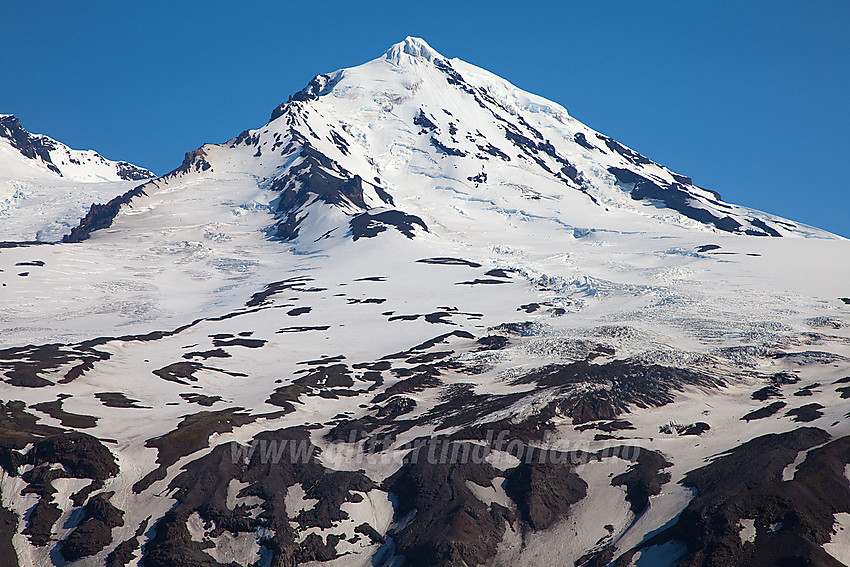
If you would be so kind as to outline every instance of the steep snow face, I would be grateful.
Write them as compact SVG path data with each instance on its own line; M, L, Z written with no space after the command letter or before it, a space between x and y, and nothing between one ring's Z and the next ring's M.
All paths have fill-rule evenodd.
M0 247L0 465L1 519L0 554L13 546L21 564L143 564L152 567L237 563L267 565L406 565L675 564L684 556L696 565L705 548L729 551L719 562L760 566L847 556L848 544L839 532L850 509L850 487L843 468L850 458L850 242L820 231L731 204L570 118L566 110L461 61L445 59L420 40L409 38L366 65L319 76L273 112L271 122L222 144L199 147L175 171L94 205L64 241L48 247L9 242Z
M127 162L107 160L92 150L74 150L44 135L33 135L26 131L14 115L0 115L0 214L3 230L0 241L57 241L76 225L93 203L107 201L147 179L154 177L152 173Z

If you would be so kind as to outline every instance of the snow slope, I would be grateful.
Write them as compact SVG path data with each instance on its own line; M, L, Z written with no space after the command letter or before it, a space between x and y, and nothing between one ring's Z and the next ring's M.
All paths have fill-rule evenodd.
M563 107L523 91L480 68L441 56L421 39L407 38L374 61L318 77L273 111L269 124L187 154L180 169L129 190L108 195L54 246L19 245L0 250L2 323L0 444L3 467L0 554L12 548L19 565L168 565L540 565L677 565L771 565L794 558L832 566L849 553L841 531L850 512L848 393L850 370L850 251L847 240L796 222L735 205L574 120Z

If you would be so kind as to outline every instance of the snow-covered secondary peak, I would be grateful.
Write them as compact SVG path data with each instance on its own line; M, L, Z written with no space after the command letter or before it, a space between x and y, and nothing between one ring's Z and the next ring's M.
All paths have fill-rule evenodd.
M402 60L403 55L424 59L430 61L437 59L446 59L435 50L423 39L416 37L408 36L401 42L397 43L392 46L385 52L384 57L393 63L400 64Z
M45 135L29 133L21 124L18 118L11 114L0 114L0 144L14 150L29 161L30 166L77 182L139 181L155 177L151 172L125 161L113 161L105 158L93 150L75 150ZM5 155L0 167L0 174L13 166Z

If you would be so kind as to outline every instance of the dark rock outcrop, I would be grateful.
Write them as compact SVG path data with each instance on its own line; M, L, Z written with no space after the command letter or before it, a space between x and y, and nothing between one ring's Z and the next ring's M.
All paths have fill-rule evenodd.
M208 446L210 435L232 431L234 427L253 422L257 417L241 411L243 408L230 408L225 410L215 411L203 411L186 416L180 423L176 429L164 435L147 441L144 446L158 449L157 467L134 485L132 490L137 494L142 492L155 482L164 478L168 467L177 462L182 457L193 453Z
M12 543L12 539L16 532L19 518L16 513L0 505L0 557L4 565L11 567L18 567L19 565L16 552Z
M499 473L487 463L457 462L431 463L422 449L408 455L402 468L384 482L384 488L397 496L396 516L399 520L412 513L412 518L404 527L391 533L397 552L406 556L408 565L415 567L445 567L461 565L479 565L495 555L499 543L513 514L507 509L495 503L488 505L479 500L467 486L467 481L487 487ZM460 442L445 446L448 454L466 450Z
M778 233L772 234L755 225L747 229L729 215L720 217L701 204L697 198L687 190L685 186L677 182L666 184L659 180L651 180L628 169L609 166L608 171L614 175L619 183L633 185L630 194L633 200L655 200L691 219L714 226L719 229L728 232L741 232L746 234L779 236Z
M648 505L650 496L659 494L662 486L670 481L670 473L660 472L664 469L673 465L660 454L651 450L641 449L635 461L626 472L614 477L611 482L612 486L624 486L626 490L626 499L630 504L631 511L637 516L643 513Z
M60 552L66 561L72 562L82 558L97 554L112 542L112 528L124 525L123 512L111 504L109 500L114 493L101 493L91 498L85 506L83 519L61 544Z
M33 136L22 127L18 118L13 115L0 116L0 136L9 140L12 146L16 149L24 156L30 159L39 160L52 171L60 176L63 175L58 167L53 163L49 152L56 147L55 143L47 137L41 136Z
M628 410L629 404L641 407L661 406L673 401L673 393L688 384L716 387L723 383L717 378L693 371L678 368L644 364L630 360L618 360L602 364L595 364L586 360L564 365L551 365L534 370L513 380L515 384L536 384L541 387L556 388L564 395L553 403L558 414L570 416L575 424L605 419L612 420Z
M343 537L332 533L323 539L311 534L299 544L296 531L311 528L328 529L349 517L341 505L346 502L358 502L363 498L355 492L367 492L375 488L375 484L360 472L336 471L325 468L316 458L317 449L309 440L309 431L305 428L291 428L275 431L265 431L256 436L248 447L228 443L215 447L209 454L186 465L181 473L168 485L178 503L155 524L155 537L145 545L145 566L150 567L218 566L204 550L205 543L193 541L185 524L194 512L217 530L254 533L259 529L267 530L261 544L272 553L271 564L279 566L300 564L312 561L326 561L337 557L336 545ZM260 498L260 514L255 517L243 505L230 509L227 505L228 486L232 478L247 484L238 495ZM314 507L296 513L287 510L285 502L288 488L300 483L306 498L319 501Z
M687 474L681 483L696 490L696 495L673 524L639 546L643 548L672 541L681 541L687 545L687 554L678 564L683 567L717 567L731 565L762 567L785 565L838 566L842 564L825 552L822 546L831 539L835 513L850 512L850 487L844 474L846 463L850 462L850 437L841 438L811 449L829 440L829 434L818 428L804 427L786 433L761 436L731 450L705 466ZM783 480L783 470L797 458L798 452L808 450L807 458L797 467L792 481ZM752 542L744 542L740 535L742 519L754 519L756 535ZM637 548L623 555L622 561L633 555Z
M127 204L135 197L147 194L143 190L144 185L141 185L121 195L112 199L105 204L93 204L86 216L81 219L77 227L74 227L69 234L63 236L62 242L67 243L77 243L88 239L94 231L110 227L120 211L121 207Z
M516 503L523 518L534 530L543 530L549 527L558 519L565 515L570 506L584 498L587 493L587 485L567 464L557 464L533 462L525 462L507 472L505 489Z
M375 212L371 211L362 213L353 217L349 222L352 237L355 241L361 238L372 238L391 227L395 228L405 236L412 239L414 235L414 227L418 226L428 233L428 228L422 219L417 216L408 214L397 210L380 210Z

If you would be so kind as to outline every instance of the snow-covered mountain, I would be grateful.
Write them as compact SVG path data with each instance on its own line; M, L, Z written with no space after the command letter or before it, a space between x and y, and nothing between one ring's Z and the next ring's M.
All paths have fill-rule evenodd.
M109 161L92 150L74 150L46 135L35 135L27 132L15 115L0 115L0 218L2 222L2 234L0 240L18 240L51 241L59 238L77 224L93 202L106 201L155 176L149 171L124 161Z
M406 39L378 59L361 66L315 77L306 88L275 109L267 126L245 132L225 145L207 145L190 154L178 174L261 175L259 186L281 196L274 205L278 220L271 234L286 240L297 239L305 247L330 230L339 238L338 222L350 217L351 227L364 221L358 215L394 217L382 209L418 216L425 231L430 217L454 231L468 221L467 207L494 212L500 227L504 218L537 219L564 228L564 222L612 229L632 223L648 227L662 225L762 236L830 236L825 233L773 216L723 202L718 193L695 186L690 178L673 172L571 118L563 107L522 91L498 77L462 61L446 59L418 39ZM182 177L166 176L169 194ZM153 187L145 203L159 203Z
M2 333L0 400L0 558L12 565L377 565L841 565L850 561L850 484L844 472L850 461L850 288L850 242L824 231L723 201L719 195L574 120L564 109L463 61L445 58L420 39L408 38L372 62L320 76L273 111L267 125L190 152L177 170L102 199L53 245L6 244L0 252Z

